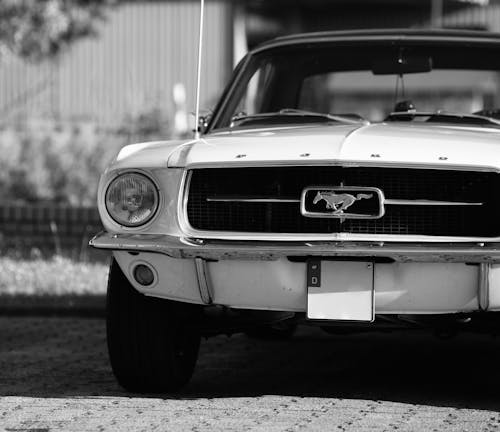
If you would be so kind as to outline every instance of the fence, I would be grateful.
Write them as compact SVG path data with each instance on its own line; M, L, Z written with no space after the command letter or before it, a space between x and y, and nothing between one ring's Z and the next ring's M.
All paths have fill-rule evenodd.
M31 254L61 254L68 255L78 259L88 259L90 251L87 245L90 238L102 229L97 209L86 207L76 207L48 204L20 205L8 205L0 206L0 240L1 248L0 253L14 253L22 255ZM95 253L91 253L93 257L99 257Z

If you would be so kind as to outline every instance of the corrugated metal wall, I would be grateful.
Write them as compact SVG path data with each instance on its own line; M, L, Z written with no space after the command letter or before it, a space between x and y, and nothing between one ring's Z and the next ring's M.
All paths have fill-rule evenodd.
M183 83L187 91L187 108L192 111L194 104L194 94L198 32L199 3L195 1L171 0L173 1L127 3L117 8L109 14L108 19L100 28L98 38L85 40L77 43L58 60L31 66L15 58L4 58L0 65L0 114L4 122L20 117L35 117L56 116L63 120L84 119L110 124L120 123L126 115L153 107L158 107L170 110L172 106L172 88L175 83ZM207 2L205 10L205 43L202 85L202 106L209 107L218 96L231 70L231 52L232 36L231 5L223 0L212 0Z
M473 6L444 16L443 21L444 26L469 29L481 29L493 32L500 32L500 4L491 4L487 7Z

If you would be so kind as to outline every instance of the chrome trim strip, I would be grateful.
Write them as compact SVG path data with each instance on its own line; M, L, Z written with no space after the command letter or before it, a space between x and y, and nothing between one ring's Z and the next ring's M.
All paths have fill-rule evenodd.
M303 160L263 161L258 161L250 162L237 159L218 162L195 162L183 167L188 170L207 168L228 168L235 167L240 168L263 167L282 167L313 166L336 167L348 167L393 168L422 169L429 169L445 171L460 171L489 172L500 173L500 168L493 166L468 166L443 163L436 163L380 162L375 163L364 160L317 160L313 159Z
M466 202L441 201L427 200L413 200L391 199L384 198L383 205L392 205L399 206L397 205L418 206L481 206L485 204L481 202L474 203ZM300 203L301 199L281 198L247 197L226 196L224 197L210 197L206 198L206 202L224 202L247 203ZM353 189L355 188L344 187L347 189ZM372 188L363 188L367 190Z
M401 43L424 43L429 41L443 43L447 43L451 42L458 45L468 43L491 45L498 45L499 41L498 38L484 36L452 35L420 34L411 34L407 32L403 32L399 34L385 34L381 32L380 34L371 33L361 34L350 34L346 33L335 34L335 32L316 32L311 34L295 35L287 37L277 38L261 45L252 50L249 54L254 55L258 53L272 49L284 47L291 45L312 44L329 44L365 42L366 43L370 42Z
M311 242L323 241L330 242L373 242L382 243L386 242L405 243L411 243L415 242L426 243L477 243L500 242L500 237L461 237L418 235L398 235L362 234L342 233L320 234L288 233L268 233L258 232L254 233L236 232L229 231L225 232L215 231L199 231L192 229L186 232L186 237L210 240L237 241L273 241L292 242L296 241Z
M192 170L185 170L182 178L178 196L178 221L182 232L187 233L194 231L190 224L187 214L187 207L188 203L190 186L192 175Z
M208 202L230 202L253 203L300 203L300 199L271 198L257 197L253 198L247 197L223 197L219 198L215 197L209 197L205 199Z
M447 262L470 263L500 263L500 242L481 245L470 242L465 244L457 243L442 244L417 242L409 243L346 242L326 241L308 242L270 241L208 241L200 239L160 235L115 234L102 232L89 241L91 246L100 249L157 253L161 253L174 258L189 259L200 259L199 267L201 284L206 282L207 292L211 295L211 281L203 260L260 260L269 261L285 259L290 256L351 257L374 258L379 257L390 258L398 262Z
M396 205L419 206L481 206L485 203L479 202L475 203L463 202L443 201L425 200L424 199L420 200L413 200L391 199L385 199L384 205Z
M481 311L487 311L489 307L489 290L490 288L489 283L490 263L479 263L479 273L478 294L477 293L478 300L478 304Z
M201 258L195 258L195 262L196 272L198 283L200 295L203 303L208 305L213 303L213 293L210 276L209 277L208 268L205 260Z

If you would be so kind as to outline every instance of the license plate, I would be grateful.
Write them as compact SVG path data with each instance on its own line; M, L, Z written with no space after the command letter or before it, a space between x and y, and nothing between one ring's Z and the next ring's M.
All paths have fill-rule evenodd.
M307 318L318 320L361 321L370 322L374 320L374 264L370 262L336 261L309 260L307 264Z

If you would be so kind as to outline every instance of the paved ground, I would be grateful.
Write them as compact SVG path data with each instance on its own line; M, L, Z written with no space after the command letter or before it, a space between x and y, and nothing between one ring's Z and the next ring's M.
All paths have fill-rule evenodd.
M2 317L0 324L0 430L15 432L76 431L84 430L205 431L215 430L290 431L308 430L331 431L488 431L500 429L500 341L484 336L465 336L443 342L421 334L361 335L345 337L330 337L318 330L303 329L290 342L269 342L253 341L243 336L213 338L203 343L199 365L192 383L178 396L148 397L127 394L116 385L108 365L105 344L104 321L97 319Z

